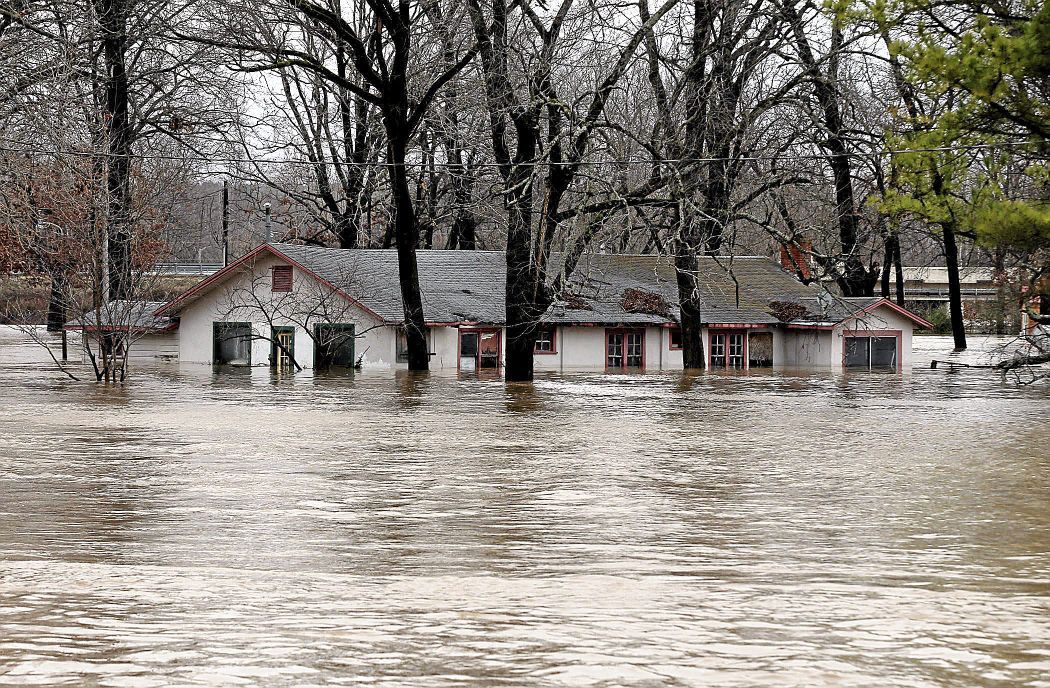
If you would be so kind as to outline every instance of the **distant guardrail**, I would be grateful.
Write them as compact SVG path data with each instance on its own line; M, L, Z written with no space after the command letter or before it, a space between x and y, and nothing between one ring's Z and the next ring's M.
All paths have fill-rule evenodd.
M946 300L949 298L949 291L947 287L911 287L905 286L905 293L906 299L917 300L929 299ZM998 289L992 288L962 288L961 293L963 299L967 299L988 300L995 299L999 293Z
M150 274L176 276L202 276L212 274L223 268L223 264L213 263L158 263L152 269L148 271Z

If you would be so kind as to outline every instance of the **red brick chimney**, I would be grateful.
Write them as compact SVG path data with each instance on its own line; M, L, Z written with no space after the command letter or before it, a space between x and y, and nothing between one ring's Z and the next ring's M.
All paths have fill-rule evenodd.
M812 242L803 238L796 243L784 244L780 244L780 259L782 267L786 270L794 274L800 273L804 279L808 280L812 278L812 272L809 260L809 255L812 250Z

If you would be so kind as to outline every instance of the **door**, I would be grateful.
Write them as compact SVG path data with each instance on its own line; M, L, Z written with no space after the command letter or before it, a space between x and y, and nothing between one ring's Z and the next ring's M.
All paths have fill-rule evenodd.
M271 367L275 368L278 373L285 372L294 372L294 327L286 326L272 327L271 348Z
M499 366L499 339L500 333L495 331L481 332L480 337L478 359L478 369L497 369Z
M497 330L460 330L460 346L459 367L461 371L496 370L500 367L501 347L501 332Z
M333 367L342 368L350 368L356 364L354 348L355 330L354 324L316 324L314 339L314 367L319 370Z
M644 369L644 329L611 329L606 331L606 368L614 370Z
M746 359L746 332L712 332L710 336L710 350L709 365L710 369L744 368Z
M252 327L250 323L238 322L214 322L213 327L213 363L218 365L251 366Z

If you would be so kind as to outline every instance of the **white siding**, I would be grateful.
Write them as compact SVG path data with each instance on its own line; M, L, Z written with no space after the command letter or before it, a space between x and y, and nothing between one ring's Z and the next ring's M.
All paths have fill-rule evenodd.
M170 360L178 357L178 335L176 331L168 332L134 335L129 346L128 356L129 362L149 362L157 360ZM67 350L70 360L84 361L88 360L83 351L84 346L90 347L94 353L98 355L96 348L97 340L93 335L84 336L81 332L73 330L67 332ZM60 344L56 349L60 354Z
M176 331L162 333L149 334L133 340L129 350L129 359L138 360L146 360L159 359L166 360L178 358L178 339Z

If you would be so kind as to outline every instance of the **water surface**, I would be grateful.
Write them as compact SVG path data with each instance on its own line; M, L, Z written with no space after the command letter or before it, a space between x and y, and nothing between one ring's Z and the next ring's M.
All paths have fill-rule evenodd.
M739 374L616 376L585 372L543 377L531 386L437 374L425 378L372 370L349 377L214 375L207 367L168 365L139 370L122 389L68 381L48 367L39 350L8 328L0 336L0 684L120 686L224 685L531 686L1050 686L1050 385L1018 387L985 370L929 370L929 358L945 358L949 340L918 337L915 369L904 374L794 371Z

